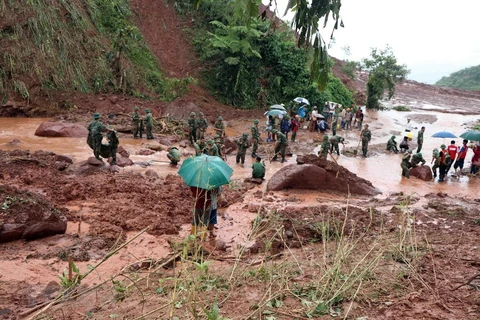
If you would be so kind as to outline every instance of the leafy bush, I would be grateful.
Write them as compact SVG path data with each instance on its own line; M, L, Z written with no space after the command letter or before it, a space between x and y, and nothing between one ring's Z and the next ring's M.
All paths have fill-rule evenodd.
M396 106L392 107L392 109L398 111L403 112L407 112L412 110L407 106L405 106L399 105L401 106Z
M451 74L447 77L443 77L435 83L435 85L461 89L468 90L480 90L480 65L460 70Z

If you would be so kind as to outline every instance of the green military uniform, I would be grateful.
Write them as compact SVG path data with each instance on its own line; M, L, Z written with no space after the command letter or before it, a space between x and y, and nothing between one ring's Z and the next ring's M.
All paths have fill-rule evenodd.
M99 113L94 113L93 118L95 119L89 123L88 128L89 133L87 139L87 144L93 149L94 155L96 159L101 160L100 156L101 152L102 141L103 137L102 132L108 129L99 121L100 115Z
M396 136L394 135L388 140L386 150L391 151L395 152L393 153L398 153L397 142L395 140Z
M116 165L116 155L119 144L118 134L115 130L111 129L111 130L107 132L106 136L108 140L108 144L106 145L102 145L102 155L103 157L104 149L106 149L106 154L105 158L109 158L110 157L112 158L111 165Z
M258 126L259 120L255 119L254 122L254 126L251 127L252 142L253 144L251 157L255 157L257 156L256 154L258 147L258 146L260 139L260 132Z
M418 154L421 150L423 145L424 136L424 132L421 128L421 130L419 130L417 137L417 152Z
M195 150L196 156L201 155L203 153L207 153L205 152L206 144L204 140L205 139L200 139L202 140L196 140L198 141L194 143L193 146Z
M222 145L224 144L225 130L225 124L223 123L223 119L220 115L214 125L214 129L217 135L218 134L220 138L220 140Z
M146 109L145 111L146 113L146 117L145 115L144 120L146 131L147 139L154 139L152 132L153 126L153 117L149 109Z
M275 153L272 159L272 161L278 160L277 159L278 154L280 154L282 158L281 162L282 164L285 160L285 156L286 148L288 144L286 137L283 133L279 132L275 129L273 129L272 132L273 134L277 134L277 140L278 140L275 147L274 152Z
M189 131L188 138L191 144L192 144L197 141L197 120L194 112L191 112L189 117L188 122Z
M255 161L252 166L252 178L264 179L265 173L265 166L259 161Z
M334 137L336 134L336 132L338 124L338 113L335 112L333 115L332 126L332 133Z
M142 139L142 121L138 113L139 107L137 106L135 106L132 115L132 128L133 136L134 138L138 138L138 134Z
M367 157L368 148L368 144L371 139L371 132L368 128L368 125L365 125L365 127L361 132L362 150L363 156L366 157Z
M403 155L401 164L402 172L402 176L409 178L409 169L411 165L410 161L411 157L411 150L409 150Z
M240 137L237 141L237 149L236 162L238 165L241 161L242 166L244 164L245 160L245 156L247 148L250 147L250 144L248 140L248 134L246 133L244 133L241 138Z
M204 115L201 111L199 114L200 118L198 119L197 120L197 140L202 139L204 138L205 134L206 131L208 127L208 123L204 116Z
M177 147L171 147L169 152L167 155L168 159L170 160L172 165L177 165L180 160L180 152Z
M435 179L437 176L437 169L439 168L440 162L440 157L439 150L436 148L435 148L432 153L432 162L434 162L434 165L432 166L433 176Z
M218 149L216 145L213 140L208 140L207 143L207 148L204 149L204 153L211 156L220 156L218 150Z
M334 135L336 136L331 137L329 141L331 145L330 147L330 151L332 154L334 150L336 151L337 155L340 155L339 147L339 143L343 143L344 139L343 137Z
M426 162L423 158L422 154L420 153L415 153L411 158L411 166L414 167L418 166L420 162L423 166Z
M328 135L324 135L323 137L323 141L321 145L321 149L318 153L318 156L322 158L326 158L330 149L331 145L329 141L329 139Z

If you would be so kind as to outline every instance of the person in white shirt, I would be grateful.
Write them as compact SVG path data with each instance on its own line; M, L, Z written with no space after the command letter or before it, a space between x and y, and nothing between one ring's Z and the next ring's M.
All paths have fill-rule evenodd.
M333 114L335 113L336 105L337 104L331 103L329 107L330 111L329 112L329 121L331 122L333 119Z
M310 126L309 131L311 132L316 131L317 127L316 123L317 119L318 112L317 107L318 106L314 106L312 110L310 121Z

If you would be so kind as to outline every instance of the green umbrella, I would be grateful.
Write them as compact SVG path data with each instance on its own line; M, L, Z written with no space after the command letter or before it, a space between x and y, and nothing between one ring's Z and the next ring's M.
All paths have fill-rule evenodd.
M192 186L208 190L230 183L230 178L233 172L233 169L219 157L202 154L201 156L191 157L183 161L182 165L178 172L188 186Z
M281 110L286 111L285 107L282 105L281 105L276 104L271 106L270 105L269 110Z
M464 140L475 141L480 141L480 132L478 131L466 131L460 135L460 137L466 139Z
M274 117L279 115L282 114L287 114L287 112L283 110L281 110L273 109L268 111L263 115L267 116L271 116L270 115Z

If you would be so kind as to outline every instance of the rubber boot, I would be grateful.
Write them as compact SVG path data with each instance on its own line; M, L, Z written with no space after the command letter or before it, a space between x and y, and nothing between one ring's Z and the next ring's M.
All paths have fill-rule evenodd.
M200 238L202 242L206 240L205 239L207 235L207 227L204 226L200 227L200 232L199 230Z

